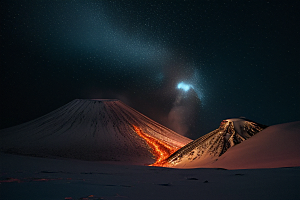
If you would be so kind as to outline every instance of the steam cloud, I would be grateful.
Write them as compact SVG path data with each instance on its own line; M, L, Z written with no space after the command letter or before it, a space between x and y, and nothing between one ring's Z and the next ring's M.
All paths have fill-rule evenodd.
M195 91L191 90L186 93L185 91L179 91L179 92L177 96L172 108L169 113L168 116L169 127L176 132L180 134L185 136L189 135L189 131L195 120L197 112L197 107L199 106L199 102L200 100L195 93ZM189 94L191 93L195 95L193 95Z

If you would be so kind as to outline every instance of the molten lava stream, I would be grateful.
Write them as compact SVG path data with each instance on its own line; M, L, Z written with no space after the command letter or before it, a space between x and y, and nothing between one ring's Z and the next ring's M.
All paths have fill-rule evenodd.
M138 135L144 139L151 148L153 150L152 154L156 157L156 162L148 166L164 166L165 160L166 159L173 153L178 149L176 147L172 147L150 136L145 133L140 129L136 126L133 125L133 127L135 131Z

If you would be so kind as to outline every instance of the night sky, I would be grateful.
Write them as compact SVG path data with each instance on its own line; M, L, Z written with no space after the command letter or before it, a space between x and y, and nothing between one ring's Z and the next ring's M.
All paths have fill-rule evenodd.
M1 103L1 129L27 122L50 112L77 98L116 98L156 121L182 134L194 139L217 128L223 119L242 116L266 125L271 125L300 120L300 1L157 1L94 1L88 0L62 1L14 1L1 1L0 27L1 49L1 81L0 85Z

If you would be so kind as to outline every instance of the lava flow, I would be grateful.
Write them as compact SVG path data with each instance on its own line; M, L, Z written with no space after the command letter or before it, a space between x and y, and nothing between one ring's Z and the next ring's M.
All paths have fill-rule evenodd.
M178 149L176 147L172 147L150 136L145 133L140 129L136 126L133 125L133 127L136 133L146 141L153 151L151 152L156 158L156 162L148 166L163 166L165 162L166 159L173 153Z

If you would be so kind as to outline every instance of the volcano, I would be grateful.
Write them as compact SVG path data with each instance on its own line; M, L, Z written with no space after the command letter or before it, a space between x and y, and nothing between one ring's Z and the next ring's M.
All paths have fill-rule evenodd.
M122 161L130 163L143 164L148 164L165 159L177 150L192 141L189 139L159 124L118 100L110 99L94 99L88 100L80 99L76 99L58 109L35 120L10 128L4 129L0 131L1 143L0 149L2 152L44 157L61 157L85 160L106 161Z
M229 149L234 146L248 139L253 136L267 127L249 120L242 118L234 118L232 119L227 119L222 121L219 128L199 138L188 144L177 151L168 158L160 163L161 166L176 167L188 167L196 162L198 167L204 164L209 163L218 159L222 155Z

